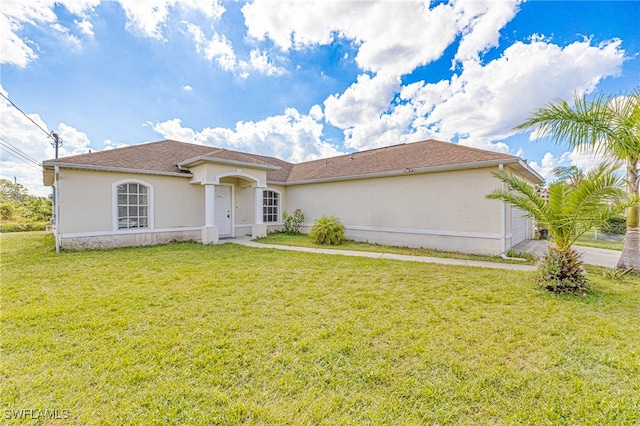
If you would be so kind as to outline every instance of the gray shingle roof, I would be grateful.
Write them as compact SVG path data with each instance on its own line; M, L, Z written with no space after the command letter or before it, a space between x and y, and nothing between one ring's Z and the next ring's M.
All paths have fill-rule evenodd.
M493 161L518 162L518 157L459 145L452 143L433 140L397 145L295 164L271 157L169 140L156 142L61 158L44 162L45 167L58 165L80 166L87 168L145 171L156 173L180 173L188 176L188 172L180 169L176 164L200 156L255 164L277 166L281 169L268 171L267 178L271 183L301 183L307 181L334 179L399 172L409 169L423 169L452 166L463 168L472 164Z

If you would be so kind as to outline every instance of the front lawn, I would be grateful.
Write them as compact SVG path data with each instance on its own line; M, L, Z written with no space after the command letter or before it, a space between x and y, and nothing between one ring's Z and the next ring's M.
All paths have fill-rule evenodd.
M555 296L534 286L531 273L249 248L232 244L210 246L187 244L54 254L52 235L44 233L1 234L2 285L1 302L0 403L4 422L24 425L25 409L69 418L55 420L39 418L41 424L395 424L636 424L640 423L640 332L638 326L640 277L621 281L606 280L597 272L590 275L595 291L589 296Z
M579 238L576 242L576 245L599 248L622 251L624 247L624 236L619 236L620 240L619 241L607 239L599 232L593 229L592 229Z
M313 243L306 234L289 234L281 232L274 232L269 234L265 237L254 240L264 244L269 244L315 248L358 251L380 253L386 253L430 257L451 258L467 260L488 261L501 263L524 264L533 265L537 259L535 256L525 253L517 253L513 256L518 256L520 260L510 259L505 259L499 256L477 255L459 252L448 252L424 248L419 248L388 246L348 240L344 243L339 245L324 245Z

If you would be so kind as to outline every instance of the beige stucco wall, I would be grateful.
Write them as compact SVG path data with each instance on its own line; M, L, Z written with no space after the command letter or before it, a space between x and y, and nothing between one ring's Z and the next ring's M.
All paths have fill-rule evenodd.
M499 187L499 181L490 174L495 168L488 168L420 174L407 173L400 176L287 186L267 185L281 194L281 210L292 212L299 207L306 216L304 231L321 215L337 215L347 227L347 238L381 244L434 248L441 250L489 254L502 253L502 241L510 249L511 209L498 201L485 199L485 195ZM194 179L178 177L61 169L59 188L60 219L58 224L64 247L107 246L154 244L175 239L200 239L199 228L205 224L205 182L233 185L234 231L236 236L248 235L255 220L255 186L267 177L265 172L222 165L203 165ZM151 230L114 231L113 210L113 184L125 180L141 181L153 187L154 226ZM276 224L267 224L270 230L281 229L281 221Z
M67 240L90 237L86 234L99 234L102 239L108 234L121 235L131 231L114 231L113 212L113 183L125 180L141 181L153 187L154 230L166 230L170 229L174 232L180 232L175 228L190 228L202 226L204 222L204 188L200 185L190 185L188 178L150 175L89 171L70 169L60 169L58 191L60 215L58 219L58 232ZM146 237L152 244L156 237ZM137 237L139 241L145 237ZM125 241L121 236L119 240ZM192 232L189 238L193 237Z
M406 174L401 176L288 186L285 207L289 212L299 207L305 215L305 223L309 225L322 215L336 215L344 222L349 238L383 244L402 245L478 253L499 254L501 250L501 205L499 201L485 199L485 195L499 186L499 181L489 174L497 168L475 169L422 174Z
M191 182L205 184L215 184L223 181L226 177L245 178L249 181L253 181L255 187L255 180L259 186L266 186L266 171L252 168L232 165L205 163L200 165L192 167L189 169L193 175Z

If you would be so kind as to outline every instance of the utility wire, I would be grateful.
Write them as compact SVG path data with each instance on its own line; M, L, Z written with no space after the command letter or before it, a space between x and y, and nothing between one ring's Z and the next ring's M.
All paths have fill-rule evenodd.
M17 159L21 161L27 165L35 169L40 170L40 168L29 161L24 159L18 155L8 150L7 148L0 144L0 148Z
M48 136L46 137L53 139L52 132L50 133L48 132L30 117L6 96L0 90L0 95L5 99L14 107L19 111L34 124Z
M19 149L6 140L0 137L0 146L4 147L6 151L11 151L17 155L39 167L43 166L41 163Z
M63 144L63 140L59 138L58 134L57 134L52 131L49 133L37 123L16 105L6 96L0 90L0 95L10 103L14 107L19 111L34 124L47 135L47 137L52 139L54 141L50 144L55 148L55 158L58 159L58 148Z

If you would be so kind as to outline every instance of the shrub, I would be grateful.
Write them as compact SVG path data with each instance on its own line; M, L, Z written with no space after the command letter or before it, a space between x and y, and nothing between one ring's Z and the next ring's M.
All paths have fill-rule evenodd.
M346 241L345 235L344 234L345 228L340 219L334 216L323 216L316 220L310 230L309 235L311 241L317 244L339 245Z
M5 222L0 224L0 233L16 232L39 231L44 231L48 225L52 224L49 222Z
M622 235L626 235L627 224L625 218L610 218L600 227L600 231L605 234Z
M615 268L605 269L602 274L604 278L620 281L631 275L634 271L633 267L626 269L617 269Z
M296 209L292 215L285 211L283 213L283 219L284 225L283 232L290 234L298 234L300 233L299 229L305 218L304 215L300 209Z
M588 289L588 285L584 270L582 266L583 262L579 253L573 249L561 250L556 247L550 247L539 262L537 272L537 280L540 285L550 291L557 293L587 294Z

